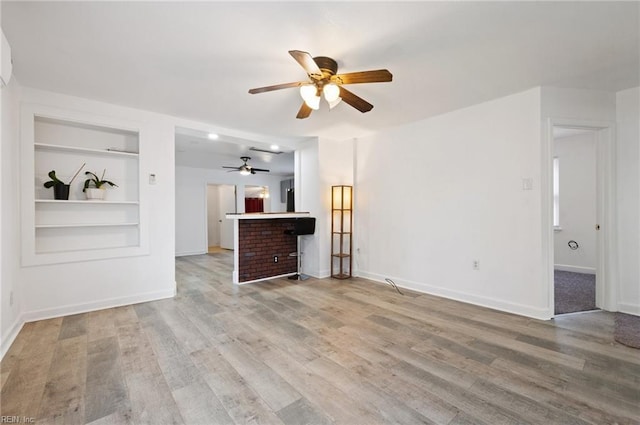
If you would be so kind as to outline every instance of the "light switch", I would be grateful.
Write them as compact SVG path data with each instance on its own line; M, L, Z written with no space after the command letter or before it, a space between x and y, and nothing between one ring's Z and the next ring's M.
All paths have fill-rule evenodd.
M156 183L156 175L154 174L149 174L149 184L151 185L155 185Z
M531 178L522 178L522 190L532 190L533 188L533 179Z

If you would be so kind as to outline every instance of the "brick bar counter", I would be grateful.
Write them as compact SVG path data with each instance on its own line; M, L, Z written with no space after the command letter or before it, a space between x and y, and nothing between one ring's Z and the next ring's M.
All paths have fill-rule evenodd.
M227 214L225 218L234 220L234 260L233 283L242 284L291 275L297 273L297 257L289 255L297 252L297 237L285 234L285 231L294 229L294 219L302 217L309 217L309 213L299 212L297 213L253 213Z

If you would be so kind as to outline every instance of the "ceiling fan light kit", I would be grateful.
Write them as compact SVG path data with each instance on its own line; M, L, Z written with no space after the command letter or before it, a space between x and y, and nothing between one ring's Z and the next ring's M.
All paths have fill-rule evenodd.
M356 72L344 74L337 74L338 66L337 62L331 58L322 56L313 57L307 52L295 50L290 50L290 55L306 70L309 81L287 83L252 89L248 90L250 94L254 94L294 87L299 87L300 94L304 102L295 118L302 119L309 117L312 111L319 109L322 95L323 95L331 110L343 100L348 104L363 113L370 111L374 106L343 87L341 85L363 83L386 82L392 81L392 74L386 69Z
M240 175L247 176L247 175L256 174L256 172L268 172L271 170L265 169L254 168L246 163L252 158L245 156L240 158L244 163L240 166L236 167L232 166L224 166L221 168L231 169L227 172L236 172L236 171L240 172Z

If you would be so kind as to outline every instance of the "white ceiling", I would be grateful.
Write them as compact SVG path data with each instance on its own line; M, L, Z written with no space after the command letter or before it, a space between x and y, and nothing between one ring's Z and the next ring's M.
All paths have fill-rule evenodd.
M341 140L393 125L414 121L540 85L616 91L640 85L639 2L265 2L2 2L2 26L13 50L14 74L23 85L150 110L259 134L290 137L319 136ZM305 79L305 72L286 52L292 49L308 51L315 56L330 56L338 61L340 72L387 68L394 74L392 83L353 85L348 88L376 106L364 115L343 103L330 112L325 105L305 120L294 119L301 102L296 88L255 95L246 93L250 88Z
M240 157L247 156L252 159L247 162L250 167L268 169L272 175L291 176L294 172L294 166L293 151L282 147L276 150L271 149L271 145L259 143L220 134L218 139L212 140L208 137L208 133L186 128L177 128L175 140L176 152L176 165L221 170L223 166L239 166L243 164ZM267 152L250 150L256 148Z

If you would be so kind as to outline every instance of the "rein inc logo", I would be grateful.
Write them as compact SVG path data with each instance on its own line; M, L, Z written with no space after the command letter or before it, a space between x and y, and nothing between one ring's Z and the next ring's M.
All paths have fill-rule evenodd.
M35 418L33 417L21 416L0 416L0 424L12 424L27 423L27 424L31 423L35 423Z

